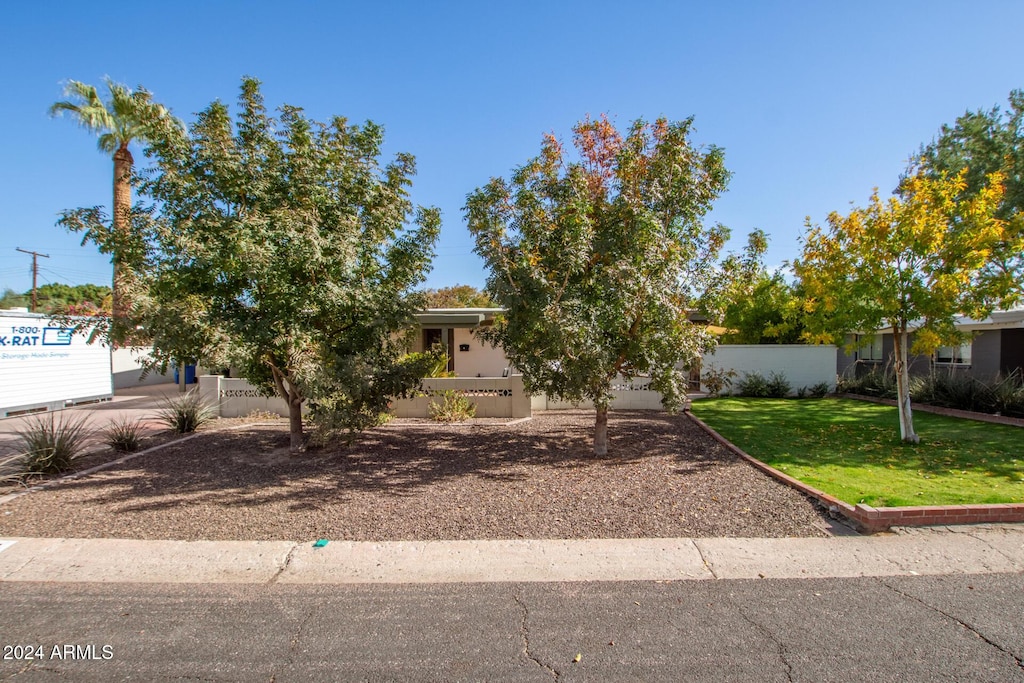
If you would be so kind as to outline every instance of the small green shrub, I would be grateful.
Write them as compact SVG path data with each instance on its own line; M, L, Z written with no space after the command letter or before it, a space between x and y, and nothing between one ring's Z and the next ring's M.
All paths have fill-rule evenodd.
M25 473L57 473L69 470L73 460L80 456L86 441L93 432L88 426L88 417L84 414L77 417L70 414L62 414L58 419L53 412L30 419L25 427L16 431L21 443L23 455L22 466Z
M431 419L440 422L456 422L474 418L476 407L464 394L454 390L446 390L437 394L441 401L431 400L428 409Z
M105 443L117 452L127 453L137 451L141 445L142 431L142 422L138 420L131 420L126 417L113 422L103 433Z
M989 389L984 383L966 374L955 372L946 372L939 370L925 376L911 378L910 393L912 399L917 402L943 407L971 411L983 411L987 408Z
M823 398L830 392L830 384L827 382L820 382L813 385L809 388L809 395L813 398Z
M875 397L895 399L897 395L895 373L890 370L873 369L859 377L855 376L842 376L837 383L837 393L849 393Z
M199 427L211 421L217 417L217 412L214 407L206 405L201 401L197 391L193 390L185 394L165 401L164 406L157 414L157 419L175 433L181 434L194 432Z
M784 374L773 371L767 379L759 373L754 372L745 374L743 378L737 383L738 396L762 398L784 398L789 394L792 388Z
M1006 377L998 377L990 384L987 399L987 410L994 413L1007 416L1024 417L1024 377L1018 369Z
M724 393L728 394L728 390L732 387L733 379L737 377L737 372L733 369L719 368L711 364L701 376L701 383L707 389L709 396L715 397Z

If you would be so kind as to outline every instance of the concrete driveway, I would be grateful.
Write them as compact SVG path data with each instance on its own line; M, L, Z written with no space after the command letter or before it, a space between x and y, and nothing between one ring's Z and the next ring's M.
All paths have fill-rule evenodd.
M125 419L142 421L145 433L153 433L167 429L155 419L158 412L168 398L177 395L178 386L168 383L120 389L116 390L113 400L73 407L51 413L57 420L71 418L76 419L85 414L89 426L94 432L87 443L87 451L103 446L102 432L114 422ZM19 449L18 431L23 429L40 416L46 417L48 413L37 413L0 419L0 456L16 453Z

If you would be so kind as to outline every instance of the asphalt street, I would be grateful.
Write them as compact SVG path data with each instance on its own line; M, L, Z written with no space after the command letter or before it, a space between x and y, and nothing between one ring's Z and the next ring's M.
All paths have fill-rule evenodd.
M342 681L427 680L572 681L1024 681L1024 574L1004 574L842 578L621 582L271 585L9 582L0 585L0 679L20 681Z

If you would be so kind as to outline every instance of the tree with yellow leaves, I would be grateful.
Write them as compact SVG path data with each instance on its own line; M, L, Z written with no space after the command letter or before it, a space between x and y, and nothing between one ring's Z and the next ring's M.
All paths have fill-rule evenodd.
M870 332L886 326L892 328L901 438L904 442L918 443L920 439L914 430L909 396L908 347L916 353L932 353L940 344L956 340L955 317L961 314L980 319L1006 303L1012 295L1006 279L985 277L996 248L1006 240L1007 223L996 215L1003 193L1003 177L998 173L990 175L984 188L964 199L964 173L934 176L914 168L898 189L899 194L883 202L876 189L867 208L855 208L847 215L834 212L828 216L826 229L809 223L801 258L793 265L806 290L809 334L815 341L837 341L850 332ZM913 346L907 340L913 332Z

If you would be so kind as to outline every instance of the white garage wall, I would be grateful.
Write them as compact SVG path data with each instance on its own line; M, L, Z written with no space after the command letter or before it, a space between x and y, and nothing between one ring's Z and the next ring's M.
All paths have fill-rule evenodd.
M714 353L704 355L702 361L702 374L710 368L731 369L739 373L733 384L745 374L757 372L766 377L775 372L783 374L795 390L824 382L828 384L830 391L835 390L837 347L830 345L813 346L807 345L719 345Z

